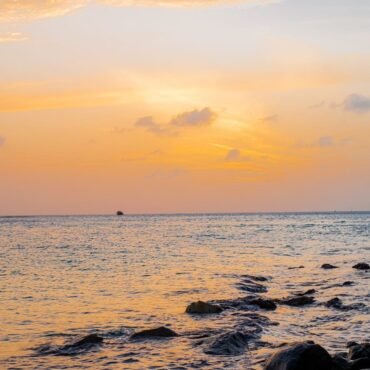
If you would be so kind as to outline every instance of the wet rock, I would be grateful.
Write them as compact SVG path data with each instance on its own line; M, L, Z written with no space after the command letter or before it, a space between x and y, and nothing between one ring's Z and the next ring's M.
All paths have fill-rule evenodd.
M296 269L301 269L305 268L302 264L301 266L294 267L290 267L287 269L291 270Z
M245 350L246 346L247 346L249 341L253 338L253 334L247 334L240 331L232 332L220 335L213 340L205 351L206 354L214 355L229 356L234 356L242 354Z
M86 352L99 345L103 344L103 338L96 334L90 334L76 341L77 342L70 343L60 346L43 345L36 351L41 355L48 355L67 356L71 356L79 354Z
M350 370L366 370L370 369L370 359L368 358L361 358L354 361L351 361L351 365Z
M276 310L277 306L274 301L270 299L256 298L251 300L250 299L250 304L253 305L255 305L262 309L269 310Z
M303 296L312 295L316 293L316 290L314 289L310 289L304 292L300 292L294 294L297 296Z
M74 343L69 346L74 347L79 347L89 345L101 344L103 342L103 338L96 334L90 334Z
M363 270L368 270L370 269L370 265L366 263L359 263L353 266L354 269Z
M341 299L340 299L336 297L332 299L325 303L325 306L329 308L333 308L341 310L349 310L360 309L365 307L365 304L361 303L355 303L348 305L344 305Z
M324 269L335 269L339 267L326 263L322 265L321 268Z
M279 300L278 299L278 303L290 306L297 307L313 304L315 302L315 298L310 296L299 296L297 297L290 297Z
M264 370L329 370L333 369L334 363L328 352L320 346L312 342L304 342L291 345L281 350L272 356L265 365Z
M348 358L351 360L356 360L362 358L366 358L370 359L370 343L368 342L367 342L359 344L357 343L352 343L349 347L349 351Z
M327 302L325 304L326 307L331 308L341 309L343 307L343 303L342 300L336 297L332 299L331 299Z
M223 310L219 305L208 303L201 301L197 301L199 302L194 302L187 306L186 311L186 313L193 314L216 314L222 312Z
M176 337L179 335L171 329L163 326L158 328L145 330L135 333L131 336L131 339L149 339L168 338Z

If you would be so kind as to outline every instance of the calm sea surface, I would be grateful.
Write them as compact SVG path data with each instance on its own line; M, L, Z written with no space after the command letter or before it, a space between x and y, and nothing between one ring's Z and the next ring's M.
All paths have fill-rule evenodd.
M260 362L281 343L305 339L313 339L332 352L343 350L347 341L369 339L370 325L370 272L353 270L352 265L361 261L370 262L370 213L356 214L321 214L129 216L0 218L0 369L41 369L89 368L96 369L261 369ZM237 287L244 274L261 275L272 279L265 284L269 291L262 296L279 298L312 288L316 289L317 304L302 308L280 306L273 312L257 311L279 324L265 327L261 339L239 356L223 357L204 354L204 347L195 345L194 334L208 332L223 333L234 329L238 313L226 311L219 315L197 318L184 313L186 306L193 301L237 298L246 294ZM41 355L39 349L46 345L56 346L71 342L89 333L98 333L105 338L103 345L73 356ZM182 336L170 340L134 342L128 339L134 331L161 326L169 326ZM350 311L337 310L318 304L334 297L340 297L345 304L362 303L366 305ZM319 267L324 263L332 263L340 268L325 271ZM338 286L346 281L353 281L353 286Z

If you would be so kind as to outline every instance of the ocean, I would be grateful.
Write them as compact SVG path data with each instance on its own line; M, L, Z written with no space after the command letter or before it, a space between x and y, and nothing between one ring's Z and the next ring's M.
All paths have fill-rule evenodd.
M332 353L343 351L350 340L361 341L368 338L370 330L370 272L352 269L353 264L370 261L370 213L294 213L288 214L223 214L87 216L1 217L0 225L0 369L70 369L74 368L109 369L262 369L263 362L282 343L313 339ZM294 307L278 304L276 310L266 311L256 307L224 310L221 314L195 316L184 313L187 305L197 300L223 302L252 294L243 282L251 276L262 278L258 284L265 287L262 293L253 293L276 300L314 289L314 303L301 307ZM241 352L231 355L211 354L209 348L212 338L246 328L254 316L259 314L266 324L258 324L258 333ZM166 325L180 335L174 338L135 341L130 338L134 332ZM67 345L94 332L104 339L102 344L76 349ZM335 297L340 298L349 309L328 308L324 303ZM321 269L323 263L335 265L335 269Z

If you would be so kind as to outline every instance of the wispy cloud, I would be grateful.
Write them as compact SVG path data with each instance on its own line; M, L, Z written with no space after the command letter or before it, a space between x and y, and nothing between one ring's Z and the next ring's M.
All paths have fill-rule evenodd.
M110 6L139 6L164 7L183 6L181 7L208 6L242 3L259 4L263 5L276 2L278 0L95 0L31 0L0 0L0 21L8 21L31 20L50 17L61 16L69 13L77 9L96 2Z
M19 42L27 40L28 38L27 36L21 33L17 32L8 32L4 33L0 33L0 43L6 43Z
M261 118L260 121L269 122L273 122L278 120L279 116L276 114L272 115L271 115L264 117Z
M370 97L358 94L350 94L344 101L342 105L346 111L352 111L358 113L363 113L370 112Z
M138 128L142 128L151 133L158 135L176 136L178 134L172 130L172 129L168 127L164 127L160 124L156 122L152 116L146 116L141 118L140 118L135 122L135 126Z
M4 137L0 136L0 147L4 146L5 142L6 141Z
M173 118L170 122L171 125L182 127L192 127L209 125L213 123L217 118L217 114L207 107L201 110L196 109L192 111L182 113Z
M334 145L334 138L330 136L324 136L319 139L319 143L318 143L320 147L330 147Z

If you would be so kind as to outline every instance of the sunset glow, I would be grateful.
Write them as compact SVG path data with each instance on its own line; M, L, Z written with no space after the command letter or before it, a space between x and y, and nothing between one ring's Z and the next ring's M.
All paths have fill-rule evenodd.
M317 0L245 1L62 1L35 0L26 2L3 0L0 8L0 215L113 213L120 208L129 213L196 212L250 212L261 211L366 210L370 208L370 6L368 1L329 0L323 3Z

